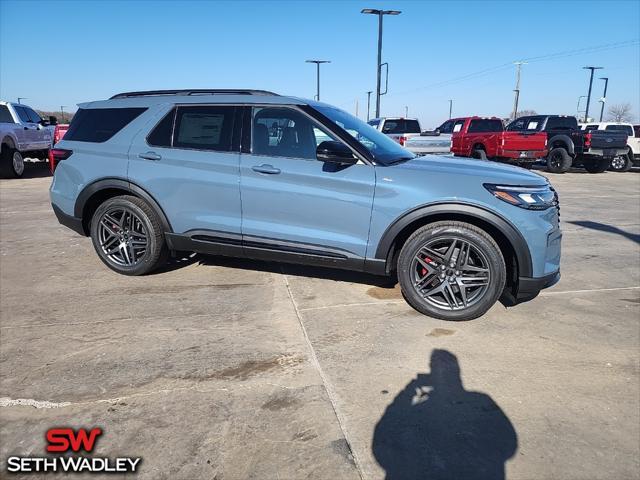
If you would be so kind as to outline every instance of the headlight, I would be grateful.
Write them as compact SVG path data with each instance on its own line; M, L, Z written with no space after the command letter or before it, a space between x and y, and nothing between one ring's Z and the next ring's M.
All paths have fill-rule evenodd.
M484 184L484 187L497 198L511 204L522 208L536 210L544 210L557 204L557 195L550 185L536 186L518 186L506 185Z

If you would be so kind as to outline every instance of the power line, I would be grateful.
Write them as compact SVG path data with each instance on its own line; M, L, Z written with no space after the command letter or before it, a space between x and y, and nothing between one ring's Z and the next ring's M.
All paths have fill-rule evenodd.
M635 39L631 40L580 48L558 52L532 57L522 59L522 61L529 63L568 57L627 47L629 46L640 45L640 40ZM393 94L391 95L399 95L411 93L427 89L436 88L440 88L501 71L512 68L513 61L487 68L458 77L438 82Z

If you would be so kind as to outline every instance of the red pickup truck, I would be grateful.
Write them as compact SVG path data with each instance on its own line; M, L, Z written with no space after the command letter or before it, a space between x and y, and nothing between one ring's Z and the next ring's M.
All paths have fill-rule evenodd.
M454 118L451 150L456 156L471 157L481 159L493 159L517 164L529 168L537 159L547 156L547 138L543 132L515 132L505 131L502 120L495 117L487 118L477 117Z
M52 138L52 143L51 148L48 155L50 170L53 175L56 167L56 161L54 155L54 148L55 144L59 142L64 136L69 127L69 124L56 124L55 127Z

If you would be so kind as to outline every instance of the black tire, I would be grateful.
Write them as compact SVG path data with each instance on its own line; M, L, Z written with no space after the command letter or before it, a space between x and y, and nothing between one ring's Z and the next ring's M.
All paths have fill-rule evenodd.
M121 274L135 276L148 273L165 263L168 255L168 251L161 222L156 212L145 202L139 198L132 196L124 195L111 198L102 203L96 210L92 218L90 231L93 244L97 254L108 267ZM129 213L118 216L120 211ZM143 247L140 242L146 242Z
M547 168L549 172L554 173L563 173L567 172L570 168L572 164L572 159L565 148L559 147L555 147L548 153L547 158Z
M498 246L492 237L483 230L471 224L455 221L442 221L426 225L415 231L404 244L398 257L397 272L401 290L406 300L414 309L428 316L445 320L458 321L469 320L479 317L492 307L503 292L506 279L506 269L504 259ZM461 250L470 252L465 263ZM485 282L481 286L471 284ZM443 263L448 263L443 270ZM453 259L454 266L450 267ZM482 279L479 275L487 276Z
M610 170L616 172L626 172L630 170L633 164L633 151L629 148L627 154L616 157L611 161Z
M611 165L611 159L596 159L592 160L588 160L583 163L584 168L590 173L595 174L602 173L606 171Z
M17 149L4 147L0 156L0 176L4 178L21 178L25 169L24 160L21 153Z
M483 149L477 148L472 151L472 158L483 160L487 160L487 156L485 151Z

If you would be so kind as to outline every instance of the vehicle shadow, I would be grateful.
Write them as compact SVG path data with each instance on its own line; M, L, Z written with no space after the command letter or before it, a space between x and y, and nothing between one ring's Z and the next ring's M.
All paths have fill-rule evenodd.
M505 462L516 453L518 445L517 434L509 419L489 395L465 390L462 384L457 357L448 351L435 349L431 355L429 375L420 373L397 395L375 427L372 445L372 451L376 460L385 471L387 480L451 480L456 479L475 480L499 480L505 478Z
M197 254L195 260L199 265L208 266L218 266L256 271L283 274L294 276L309 277L343 282L358 283L384 288L393 289L397 282L395 275L390 277L380 276L360 272L320 267L274 262L240 258Z
M49 167L49 164L46 162L25 162L25 169L21 178L20 179L42 178L47 177L52 177Z
M569 223L578 226L591 229L608 233L618 234L636 243L640 243L640 234L634 234L626 231L614 226L597 222L589 221L570 221L566 223Z

